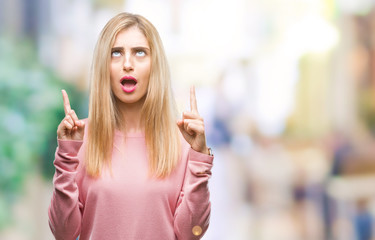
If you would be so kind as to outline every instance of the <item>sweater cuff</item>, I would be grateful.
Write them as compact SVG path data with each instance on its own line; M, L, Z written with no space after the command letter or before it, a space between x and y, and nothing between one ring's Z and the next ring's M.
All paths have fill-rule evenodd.
M198 152L191 148L189 150L189 160L195 161L198 162L206 163L211 164L213 163L214 156L213 156L206 154Z
M77 156L78 153L83 143L83 141L81 140L62 140L58 139L58 148L57 152L60 154L67 154L70 156Z
M75 172L79 164L78 153L83 143L83 141L70 140L58 140L58 147L56 151L56 155L54 163L55 167L56 167L56 171L62 171Z

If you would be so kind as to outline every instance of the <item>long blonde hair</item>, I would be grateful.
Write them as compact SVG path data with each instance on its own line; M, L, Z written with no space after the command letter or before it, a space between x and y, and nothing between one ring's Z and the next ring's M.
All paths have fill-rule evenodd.
M167 61L161 39L155 27L145 18L139 15L127 13L120 13L111 19L103 29L100 35L94 51L91 73L88 126L88 132L85 165L87 173L92 177L96 177L100 176L103 166L111 166L111 156L113 145L114 134L116 129L122 129L126 126L122 124L120 111L117 108L116 101L110 85L110 73L111 49L118 33L123 30L134 26L138 28L145 36L149 43L151 54L151 70L148 88L144 104L142 110L142 120L145 125L145 139L148 152L150 173L155 176L162 178L168 176L172 171L178 162L180 149L180 140L176 123L176 109L171 87L169 67Z

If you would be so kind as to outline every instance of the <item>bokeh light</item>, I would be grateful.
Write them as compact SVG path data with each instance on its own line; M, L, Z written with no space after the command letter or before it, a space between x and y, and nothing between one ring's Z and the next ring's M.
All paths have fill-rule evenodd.
M212 210L210 227L203 238L207 240L244 239L270 240L277 239L295 240L306 239L344 239L365 240L374 239L375 193L375 69L375 1L366 0L105 0L0 0L0 239L14 240L33 239L54 239L48 227L47 210L52 193L53 159L56 146L56 127L64 115L60 89L67 89L73 107L81 118L87 118L88 77L93 49L99 33L107 21L118 12L127 11L143 15L153 23L159 31L168 56L176 99L180 112L189 107L189 85L196 85L199 111L205 120L207 139L215 154L213 173L210 183Z

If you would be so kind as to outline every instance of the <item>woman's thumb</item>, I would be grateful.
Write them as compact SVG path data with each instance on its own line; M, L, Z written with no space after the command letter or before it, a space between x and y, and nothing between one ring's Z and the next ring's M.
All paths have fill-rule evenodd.
M78 131L81 132L83 132L85 127L85 125L84 121L80 120L76 122L77 128L78 126Z

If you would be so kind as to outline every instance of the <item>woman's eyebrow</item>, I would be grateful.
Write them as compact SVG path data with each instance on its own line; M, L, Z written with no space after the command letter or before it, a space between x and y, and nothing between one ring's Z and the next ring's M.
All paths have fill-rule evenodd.
M132 51L137 50L135 51L139 50L150 51L149 47L143 46L136 46L131 48ZM110 50L113 52L120 51L118 52L123 52L124 50L124 48L122 47L114 47Z
M112 50L112 52L118 51L122 51L125 49L122 47L114 47L110 50Z
M147 47L143 46L138 46L130 48L133 50L144 50L148 51L151 50Z

